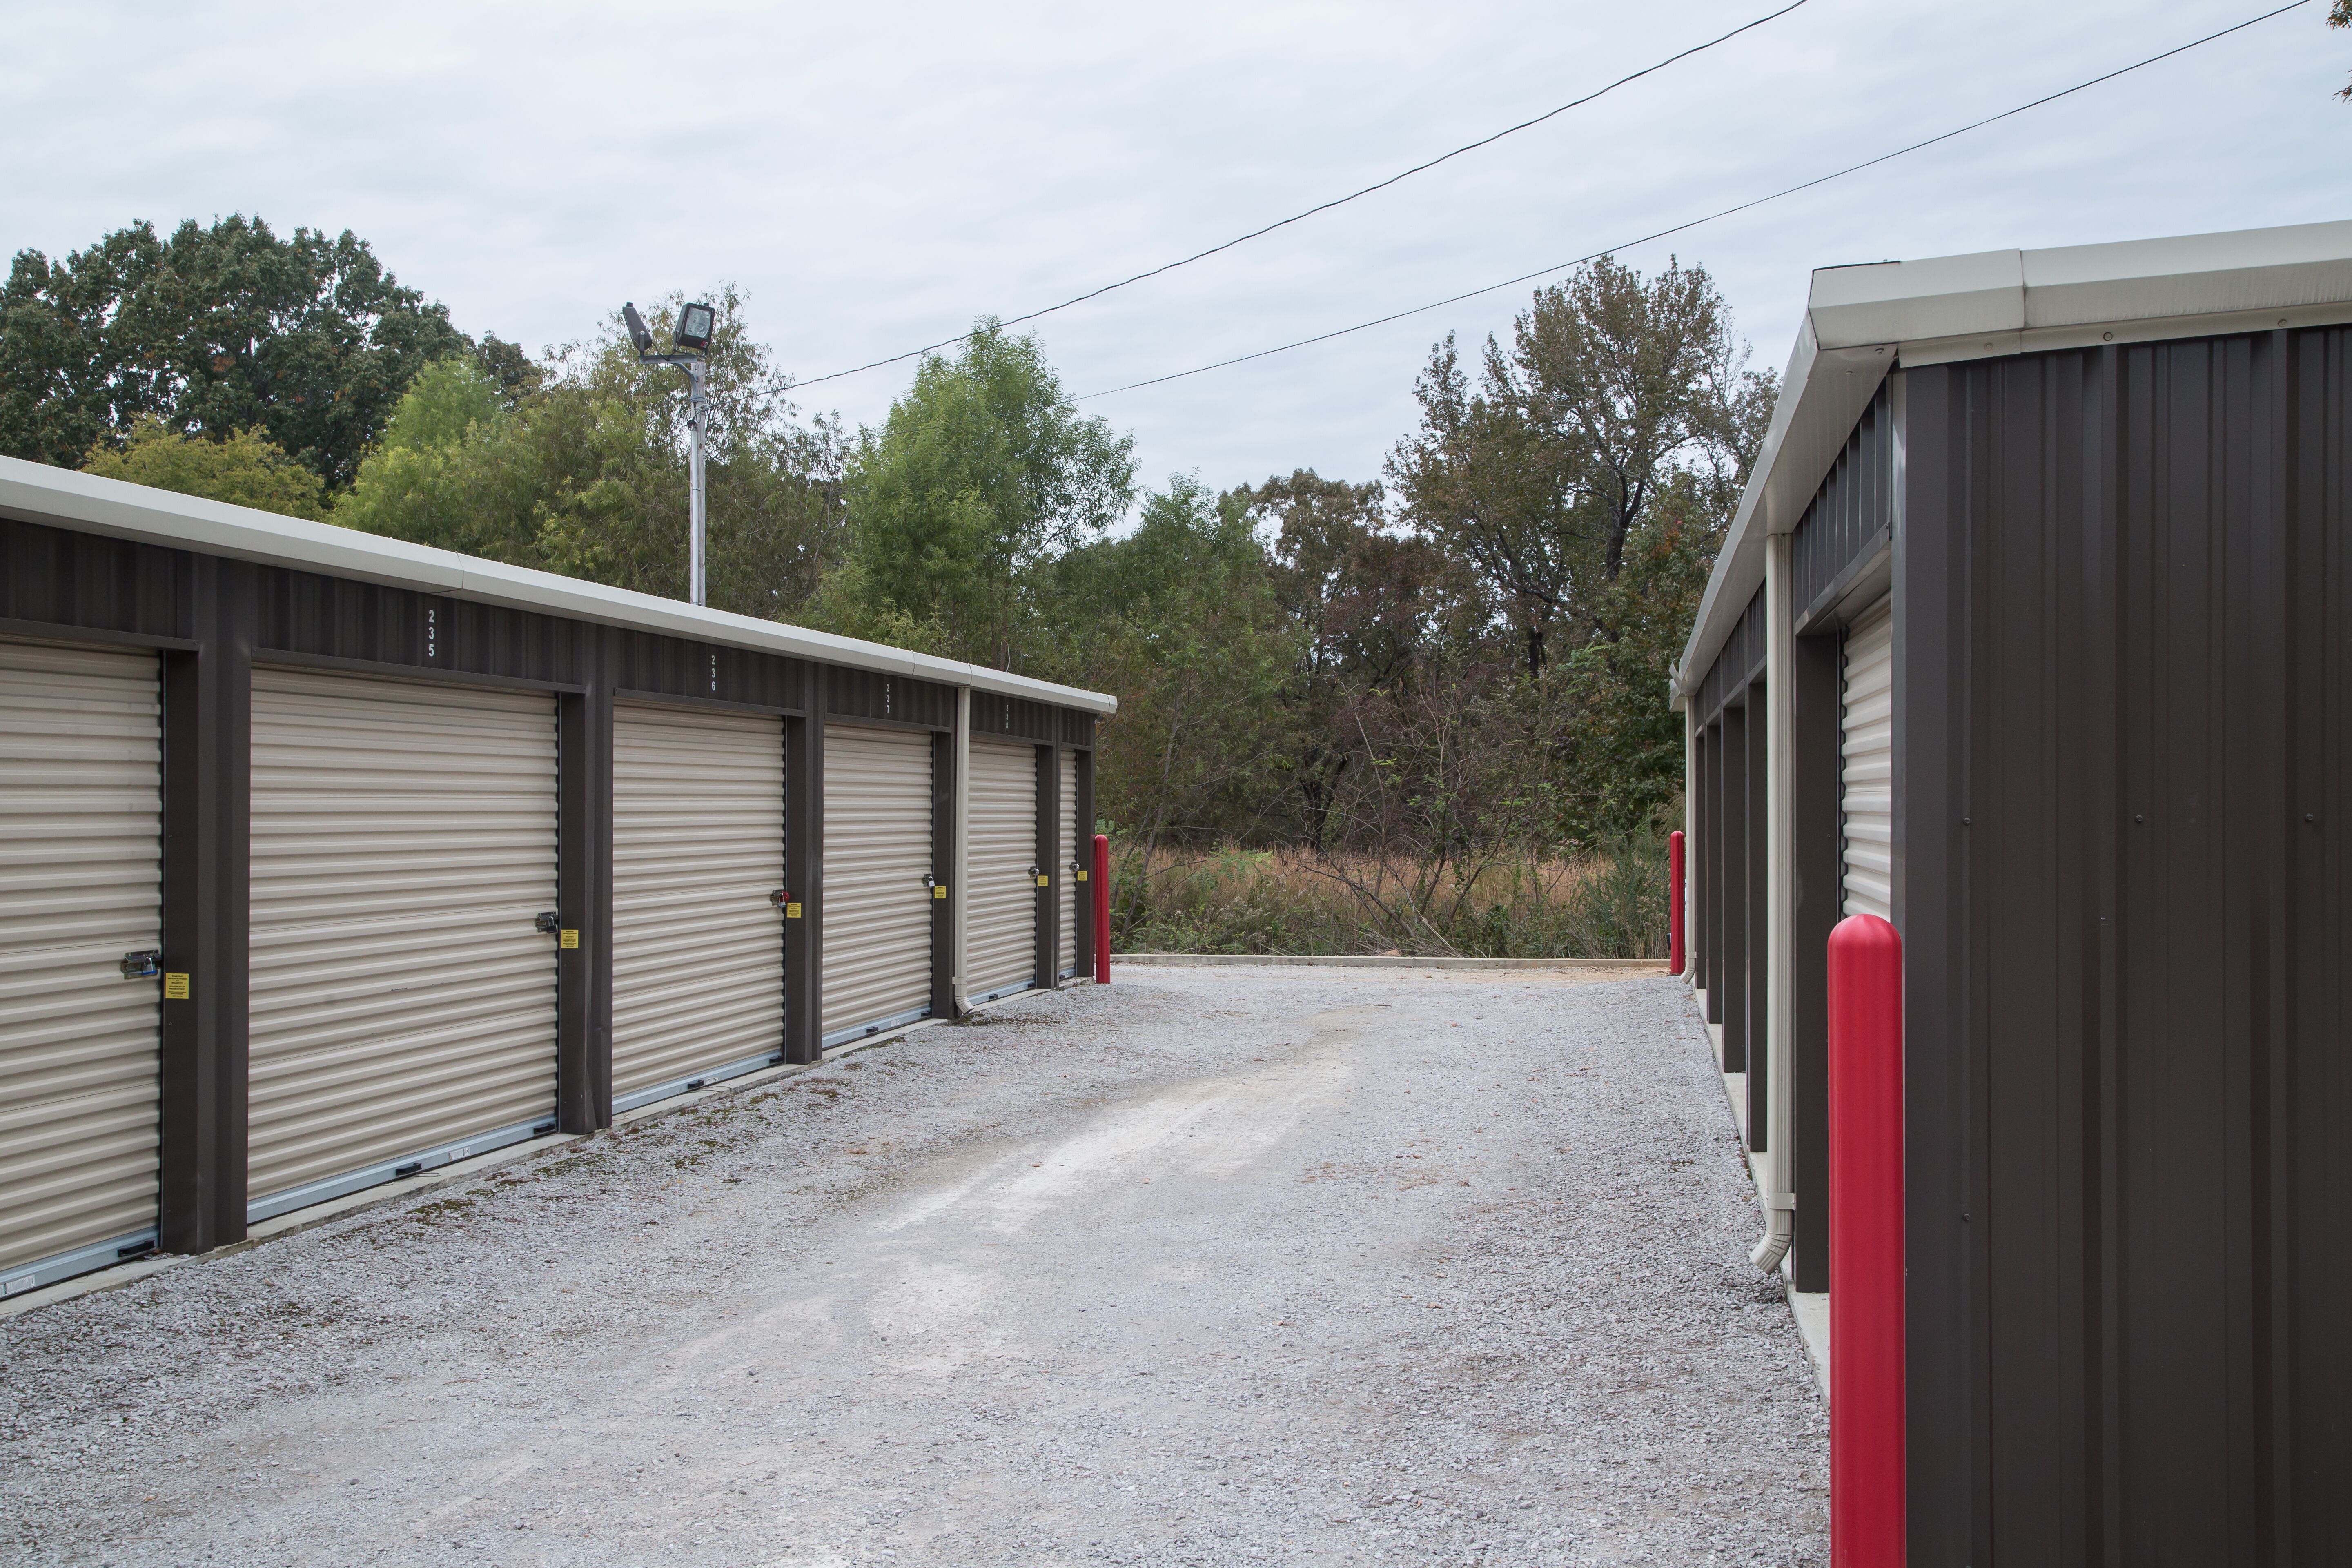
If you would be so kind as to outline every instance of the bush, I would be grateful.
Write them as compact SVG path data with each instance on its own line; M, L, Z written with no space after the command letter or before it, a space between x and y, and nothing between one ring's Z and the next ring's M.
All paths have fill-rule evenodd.
M1611 841L1592 855L1569 859L1499 855L1469 865L1444 866L1350 855L1226 847L1198 854L1162 849L1149 856L1131 843L1115 850L1112 891L1114 951L1291 954L1387 953L1429 956L1663 958L1667 952L1667 860L1664 841L1644 834Z

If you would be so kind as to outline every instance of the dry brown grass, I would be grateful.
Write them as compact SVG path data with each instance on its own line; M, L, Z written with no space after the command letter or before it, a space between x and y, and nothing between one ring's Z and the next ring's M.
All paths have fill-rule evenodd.
M1663 847L1646 840L1629 840L1589 855L1563 858L1491 850L1459 862L1433 863L1360 854L1320 854L1293 849L1158 849L1146 860L1139 846L1125 846L1114 854L1113 942L1119 950L1247 953L1381 953L1514 957L1664 957L1666 941L1665 864Z

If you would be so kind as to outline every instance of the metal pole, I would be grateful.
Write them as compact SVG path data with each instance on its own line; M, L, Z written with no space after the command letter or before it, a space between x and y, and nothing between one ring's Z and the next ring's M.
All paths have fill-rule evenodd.
M703 363L699 359L688 363L690 410L690 526L691 537L690 602L698 607L706 605L706 503L704 428L706 405Z

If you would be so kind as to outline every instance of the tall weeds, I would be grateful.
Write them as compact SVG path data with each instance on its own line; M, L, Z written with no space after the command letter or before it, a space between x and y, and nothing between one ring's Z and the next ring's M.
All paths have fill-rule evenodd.
M1619 839L1583 858L1559 860L1499 852L1471 862L1444 865L1391 857L1230 847L1194 853L1125 844L1114 855L1113 938L1115 951L1297 954L1384 953L1427 956L1658 958L1667 952L1667 861L1663 843L1648 836Z

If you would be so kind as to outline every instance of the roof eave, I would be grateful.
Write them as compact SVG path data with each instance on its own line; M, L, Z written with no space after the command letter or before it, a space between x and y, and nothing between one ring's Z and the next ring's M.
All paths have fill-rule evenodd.
M310 521L8 458L0 458L0 515L169 548L298 569L635 629L646 630L844 667L896 674L1109 716L1117 711L1116 697L865 641L730 613Z
M1808 306L1763 445L1707 586L1675 679L1680 691L1694 694L1763 578L1764 538L1794 530L1880 382L1893 369L2038 352L2352 322L2352 220L2027 251L2013 250L1818 269L1812 274Z

